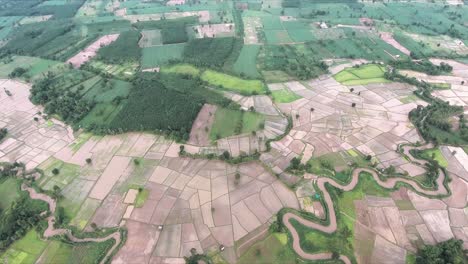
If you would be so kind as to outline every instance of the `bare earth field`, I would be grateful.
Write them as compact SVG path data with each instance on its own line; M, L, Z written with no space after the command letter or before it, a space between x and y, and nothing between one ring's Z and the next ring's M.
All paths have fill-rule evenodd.
M213 124L215 112L217 107L214 105L205 104L200 111L196 119L193 124L188 143L193 145L204 146L209 146L210 144L209 133L209 129Z
M394 39L391 33L387 32L381 32L380 34L380 38L392 46L399 50L403 53L407 55L410 55L410 51L399 43Z
M101 47L106 46L110 44L116 40L119 36L119 34L111 34L102 37L90 45L88 47L71 58L67 60L67 64L68 63L74 66L72 67L78 68L83 64L85 63L95 56L96 56L97 52Z

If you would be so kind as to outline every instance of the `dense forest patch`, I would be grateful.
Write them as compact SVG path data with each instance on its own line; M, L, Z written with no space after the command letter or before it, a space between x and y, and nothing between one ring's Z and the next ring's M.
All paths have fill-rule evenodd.
M128 99L122 110L118 113L115 119L109 124L108 128L117 131L134 131L138 130L147 131L156 131L165 132L177 138L188 139L192 124L196 117L204 102L201 98L182 93L171 89L167 89L154 75L148 74L141 74L134 82L134 87L131 91Z
M116 64L121 64L127 62L139 62L141 54L141 50L138 44L140 37L140 33L135 30L129 30L121 33L117 40L106 46L99 49L97 58L107 63Z
M233 50L237 38L229 37L226 38L210 38L194 39L188 42L188 44L185 48L184 53L184 59L189 62L198 66L211 67L219 67L223 66L225 62L228 58Z

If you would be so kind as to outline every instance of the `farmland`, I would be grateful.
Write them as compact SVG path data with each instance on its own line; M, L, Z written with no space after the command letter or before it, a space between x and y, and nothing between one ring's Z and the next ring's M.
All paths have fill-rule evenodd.
M240 134L247 133L258 130L264 125L264 118L260 115L255 113L238 111L226 109L218 109L216 112L214 122L212 127L210 131L210 138L214 140Z
M355 68L349 68L337 73L334 77L337 81L345 85L360 85L374 83L383 83L388 82L384 77L385 70L382 66L369 64L371 65L366 65Z
M462 249L468 249L468 126L468 4L461 0L434 1L424 0L395 1L225 0L125 0L0 0L0 219L0 263L255 263L468 263Z
M224 89L238 92L242 94L261 94L265 92L265 88L264 84L260 81L256 80L244 80L236 77L221 73L210 70L207 70L202 74L201 79L205 81L210 85Z

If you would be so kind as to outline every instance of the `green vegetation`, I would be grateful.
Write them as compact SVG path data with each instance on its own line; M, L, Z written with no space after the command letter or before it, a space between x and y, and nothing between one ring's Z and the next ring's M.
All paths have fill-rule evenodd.
M144 204L148 198L150 193L151 192L147 189L139 189L138 192L135 202L135 207L137 208L141 208Z
M7 128L1 128L0 131L0 142L4 140L3 139L7 136L8 132Z
M160 71L162 73L173 73L178 74L189 75L194 77L199 76L200 72L201 71L197 68L189 64L177 64L175 65L168 66L166 67L162 67Z
M448 164L448 162L443 155L439 148L434 148L436 149L430 149L422 151L421 152L421 157L428 160L432 159L438 162L441 167L447 168Z
M242 76L246 76L250 78L259 78L260 74L257 69L257 64L256 59L258 54L260 50L260 45L244 45L242 48L240 53L236 61L233 66L234 71Z
M18 240L11 245L0 257L1 259L5 260L9 263L34 263L40 256L43 251L47 245L47 241L41 240L39 235L35 229L31 229L24 237Z
M142 50L141 65L143 69L149 68L153 68L158 67L171 61L180 60L183 58L184 50L186 44L174 44L170 45L156 46L144 48Z
M256 131L263 128L265 120L263 116L257 113L234 110L223 108L218 108L215 114L215 118L214 122L210 131L210 139L214 141L214 140L244 133L252 133L252 131Z
M261 94L266 92L266 88L262 82L258 80L244 80L240 78L226 74L210 70L207 70L202 74L201 79L209 84L218 88L224 89L237 92L243 94L248 94L246 95L255 94Z
M64 92L60 86L59 88L59 82L55 79L53 75L49 73L46 77L33 85L31 91L31 101L35 104L45 105L45 112L49 114L59 114L67 123L76 123L84 117L90 110L92 106L91 102L86 100L78 100L80 97L80 92L68 90Z
M384 77L385 69L383 66L372 64L368 64L361 66L355 66L351 68L344 69L344 70L334 75L334 78L339 82L345 85L363 85L373 83L384 83L389 81Z
M134 131L160 131L181 139L187 139L193 122L203 104L203 99L166 88L154 75L142 73L135 79L134 84L139 89L132 89L126 102L123 107L109 125L100 127L101 130L110 129L115 132ZM99 128L99 124L95 125ZM153 117L158 116L158 118Z
M82 36L77 26L70 21L57 21L52 20L44 22L22 25L12 33L10 41L0 49L0 57L12 54L35 56L56 60L64 61L78 52L95 40L98 35L92 34Z
M430 75L438 75L447 74L451 72L452 70L452 66L443 62L440 63L440 65L435 65L430 62L431 61L425 60L420 61L406 60L397 60L390 63L393 66L398 69L405 69L417 71L426 73Z
M291 247L287 245L289 239L286 234L282 233L273 233L268 236L263 240L255 244L246 251L239 259L238 263L243 264L260 263L283 264L308 263L307 261L304 261L299 258Z
M222 67L232 52L236 41L240 41L235 38L228 37L226 38L210 38L194 39L188 42L187 46L185 48L183 57L185 61L194 64L198 66L207 67Z
M188 36L184 25L179 26L169 27L164 27L161 31L163 44L170 44L187 42L188 40Z
M418 251L416 258L416 264L428 264L445 263L449 263L460 264L468 262L468 258L465 251L463 247L463 242L464 241L452 239L439 243L436 245L427 245L422 249Z
M454 144L466 144L468 141L468 129L465 124L463 116L461 115L463 111L462 107L458 106L449 105L449 103L439 99L433 101L431 104L425 107L419 107L411 111L409 115L411 120L419 130L422 136L426 139L434 142ZM452 128L452 124L447 120L451 117L460 115L460 128L456 130Z
M16 176L19 170L22 170L21 164L16 163L14 164L3 164L0 168L0 190L3 190L2 195L4 194L5 198L0 205L0 251L3 251L8 248L11 244L20 239L33 227L37 225L44 217L40 214L48 210L47 204L42 201L29 199L29 193L20 190L20 181Z
M99 49L97 56L98 59L106 63L115 64L121 64L127 62L138 62L141 55L141 51L138 42L140 38L140 33L135 30L129 30L121 33L117 39L117 40L108 45L103 47Z
M262 51L259 62L263 70L271 71L272 70L282 70L288 74L296 77L301 80L305 80L317 77L327 72L328 66L323 62L298 49L297 46L285 45L287 46L266 46Z
M301 98L303 98L302 97L287 89L280 89L282 90L277 90L272 92L271 94L273 98L273 100L277 103L287 103L292 102Z

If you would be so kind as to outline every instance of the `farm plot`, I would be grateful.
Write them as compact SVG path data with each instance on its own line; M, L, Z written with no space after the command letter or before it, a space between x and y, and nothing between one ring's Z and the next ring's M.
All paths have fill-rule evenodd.
M157 46L150 47L142 49L141 65L143 69L159 67L160 66L167 63L172 60L180 60L182 57L184 52L185 44L181 43L182 44L176 44Z
M42 22L49 20L52 16L53 15L44 15L42 16L31 16L22 18L18 23L22 25L25 24L37 23Z
M80 52L71 58L67 60L67 64L68 62L76 68L80 67L81 65L85 63L96 55L99 49L104 46L110 45L112 42L116 41L119 36L119 34L110 34L112 35L107 35L100 38L89 46L84 50Z
M259 80L246 80L233 76L211 70L207 70L202 74L201 79L214 87L236 92L243 94L261 94L266 92L264 84Z
M364 85L374 83L383 83L390 82L384 78L385 67L373 64L368 65L360 66L356 68L348 68L334 75L334 77L336 80L344 85Z
M214 141L215 140L228 137L230 136L242 134L260 130L264 126L265 118L261 115L257 113L249 112L245 112L237 110L232 110L223 108L219 108L216 112L213 124L210 131L210 139Z
M41 239L38 233L33 229L28 232L24 237L18 240L9 247L0 257L3 260L7 263L35 263L40 256L42 252L47 246L48 242Z
M125 79L133 76L135 72L138 67L138 65L134 63L112 64L108 64L98 60L93 60L88 63L89 67L97 69L100 71L111 74L112 75L122 79Z
M210 37L208 38L221 37L231 37L235 36L235 24L229 23L226 24L215 24L201 25L195 26L192 28L196 34L197 39L198 38L203 38Z
M142 31L142 36L139 42L139 46L142 48L150 47L155 46L162 45L162 41L161 30L156 29L154 30L146 30Z
M183 74L184 75L199 76L200 72L201 71L197 68L189 64L175 64L177 65L173 65L166 67L162 67L160 71L160 72L165 73Z
M48 72L57 73L67 70L68 66L60 62L33 57L21 56L15 56L8 60L4 60L3 63L0 63L0 77L6 78L17 68L22 68L27 71L20 76L17 77L26 80L33 80L39 77L44 73Z
M291 43L293 42L291 38L289 37L288 32L289 31L283 30L264 30L266 41L269 44L284 44Z
M262 25L261 18L257 17L244 16L243 18L244 26L244 43L247 44L255 44L260 43L258 36L259 32L261 32Z
M234 65L234 70L236 73L241 74L250 78L259 78L260 75L257 69L257 56L260 50L260 45L244 45L242 48L240 53Z

